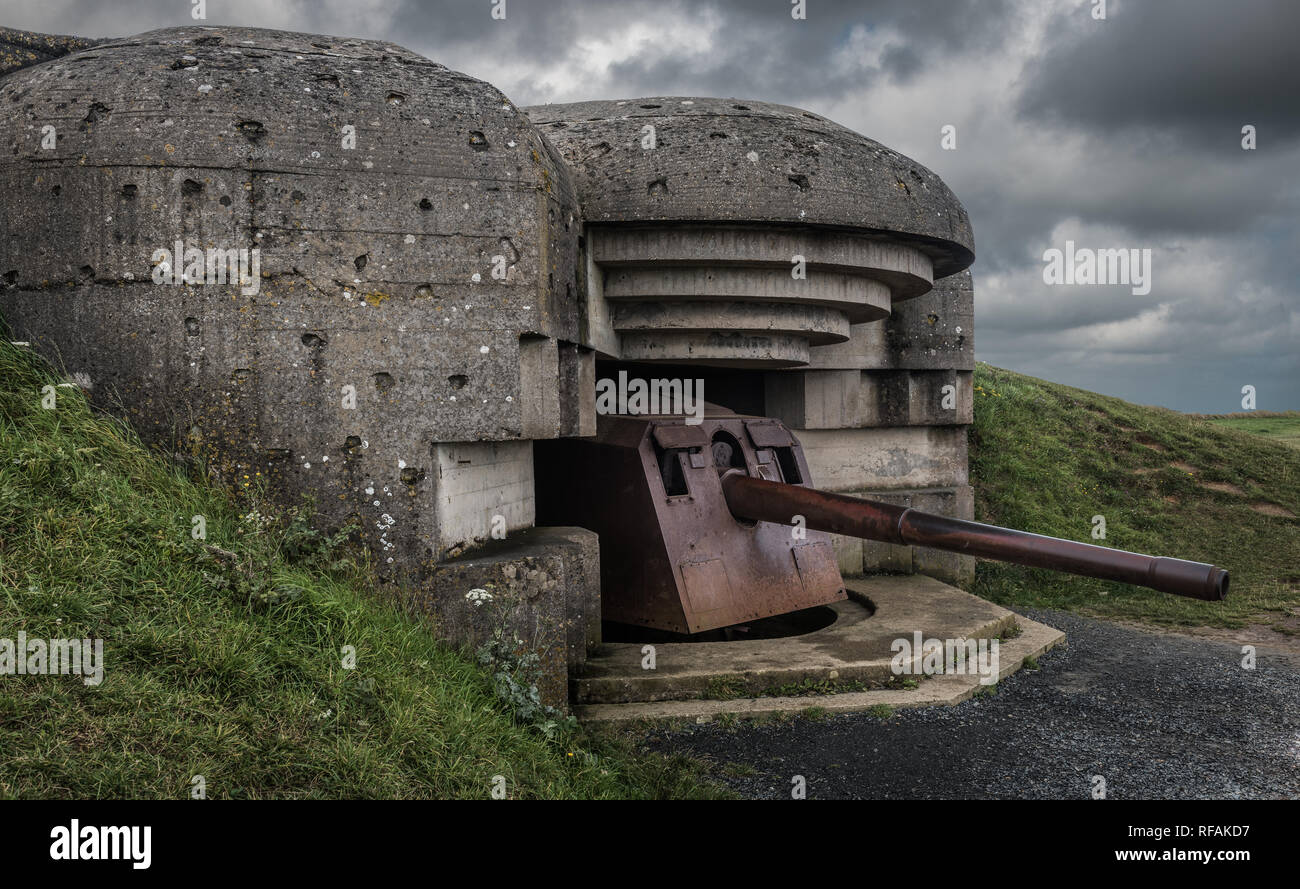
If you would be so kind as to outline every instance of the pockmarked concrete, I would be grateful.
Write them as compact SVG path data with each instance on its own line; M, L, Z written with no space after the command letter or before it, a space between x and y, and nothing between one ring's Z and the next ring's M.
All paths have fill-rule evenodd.
M1135 629L1055 611L1029 611L1030 618L1068 633L1070 643L1043 656L1036 670L1022 670L999 684L995 695L978 697L955 706L899 711L886 718L863 714L757 723L689 725L685 730L655 732L651 744L654 749L702 756L717 763L716 777L748 798L790 799L793 777L803 775L809 799L1105 799L1300 798L1300 671L1288 658L1261 653L1253 670L1244 668L1241 646Z

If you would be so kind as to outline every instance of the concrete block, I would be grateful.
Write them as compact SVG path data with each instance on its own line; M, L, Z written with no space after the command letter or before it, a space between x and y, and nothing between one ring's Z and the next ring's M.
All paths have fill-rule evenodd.
M544 703L567 710L569 668L580 666L599 639L599 547L597 535L583 528L532 528L491 543L472 553L434 565L417 584L399 587L398 595L412 611L433 617L440 636L473 650L498 632L520 640L522 649L538 654L542 666L539 690ZM465 596L473 589L485 589L492 598L478 604Z
M792 429L803 446L813 485L824 490L848 492L854 491L946 487L968 484L968 453L966 428L961 426L919 426L852 429Z
M960 585L969 586L974 580L975 558L924 547L911 547L876 541L862 541L860 569L852 573L919 573ZM968 484L955 487L902 490L852 491L852 495L932 513L973 521L973 490ZM837 551L842 542L853 539L835 536Z
M807 429L840 429L883 426L966 425L973 422L973 384L971 371L931 370L815 371L791 370L769 372L764 375L765 413L795 427Z

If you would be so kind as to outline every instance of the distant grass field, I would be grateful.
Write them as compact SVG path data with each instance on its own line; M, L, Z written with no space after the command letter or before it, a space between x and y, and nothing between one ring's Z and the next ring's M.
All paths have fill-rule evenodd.
M429 631L366 593L364 568L355 558L316 539L303 524L257 516L143 449L123 425L92 412L78 388L58 388L56 410L41 407L42 387L57 383L42 362L0 341L0 639L103 638L105 667L102 685L88 687L79 676L0 675L0 798L187 798L201 775L208 798L488 798L496 775L510 798L626 798L716 796L694 761L651 754L616 738L563 731L552 740L513 719L479 668L435 640ZM230 553L241 568L232 570L191 537L191 516L206 516L208 543ZM342 646L355 647L356 669L343 669Z
M1287 412L1262 412L1255 414L1236 414L1209 416L1203 418L1215 424L1267 437L1300 449L1300 410Z
M975 373L975 419L969 435L977 520L1112 547L1219 564L1232 572L1230 594L1224 603L1204 603L1119 584L992 562L979 563L974 592L1007 605L1061 607L1112 617L1162 624L1237 627L1258 621L1291 633L1300 605L1300 449L1228 423L1147 407L979 364ZM1094 515L1105 517L1106 539L1091 539Z

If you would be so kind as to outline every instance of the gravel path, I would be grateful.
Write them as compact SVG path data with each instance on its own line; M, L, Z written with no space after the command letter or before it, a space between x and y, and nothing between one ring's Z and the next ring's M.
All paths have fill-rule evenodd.
M793 776L804 775L808 798L890 799L1041 798L1090 798L1095 774L1104 777L1108 799L1300 798L1300 673L1292 662L1259 654L1255 671L1243 669L1241 647L1142 631L1055 611L1026 611L1028 617L1066 631L1069 645L1045 655L1037 672L1021 671L1001 683L994 696L970 700L958 706L902 711L885 720L863 714L730 726L711 724L653 736L653 748L706 756L718 763L717 777L747 798L790 798Z

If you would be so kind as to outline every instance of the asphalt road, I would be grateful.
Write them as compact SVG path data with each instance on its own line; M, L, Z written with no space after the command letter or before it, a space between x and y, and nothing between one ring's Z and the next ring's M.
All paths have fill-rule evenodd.
M805 778L807 798L874 799L1091 798L1101 775L1108 799L1300 798L1300 672L1292 662L1259 654L1255 670L1242 669L1241 646L1145 632L1059 612L1026 612L1027 616L1066 631L1069 645L1046 654L1036 672L1022 670L1001 683L993 696L970 700L958 706L901 711L886 719L860 714L732 726L710 724L652 737L654 749L687 753L715 760L714 776L747 798L790 798L795 775Z

